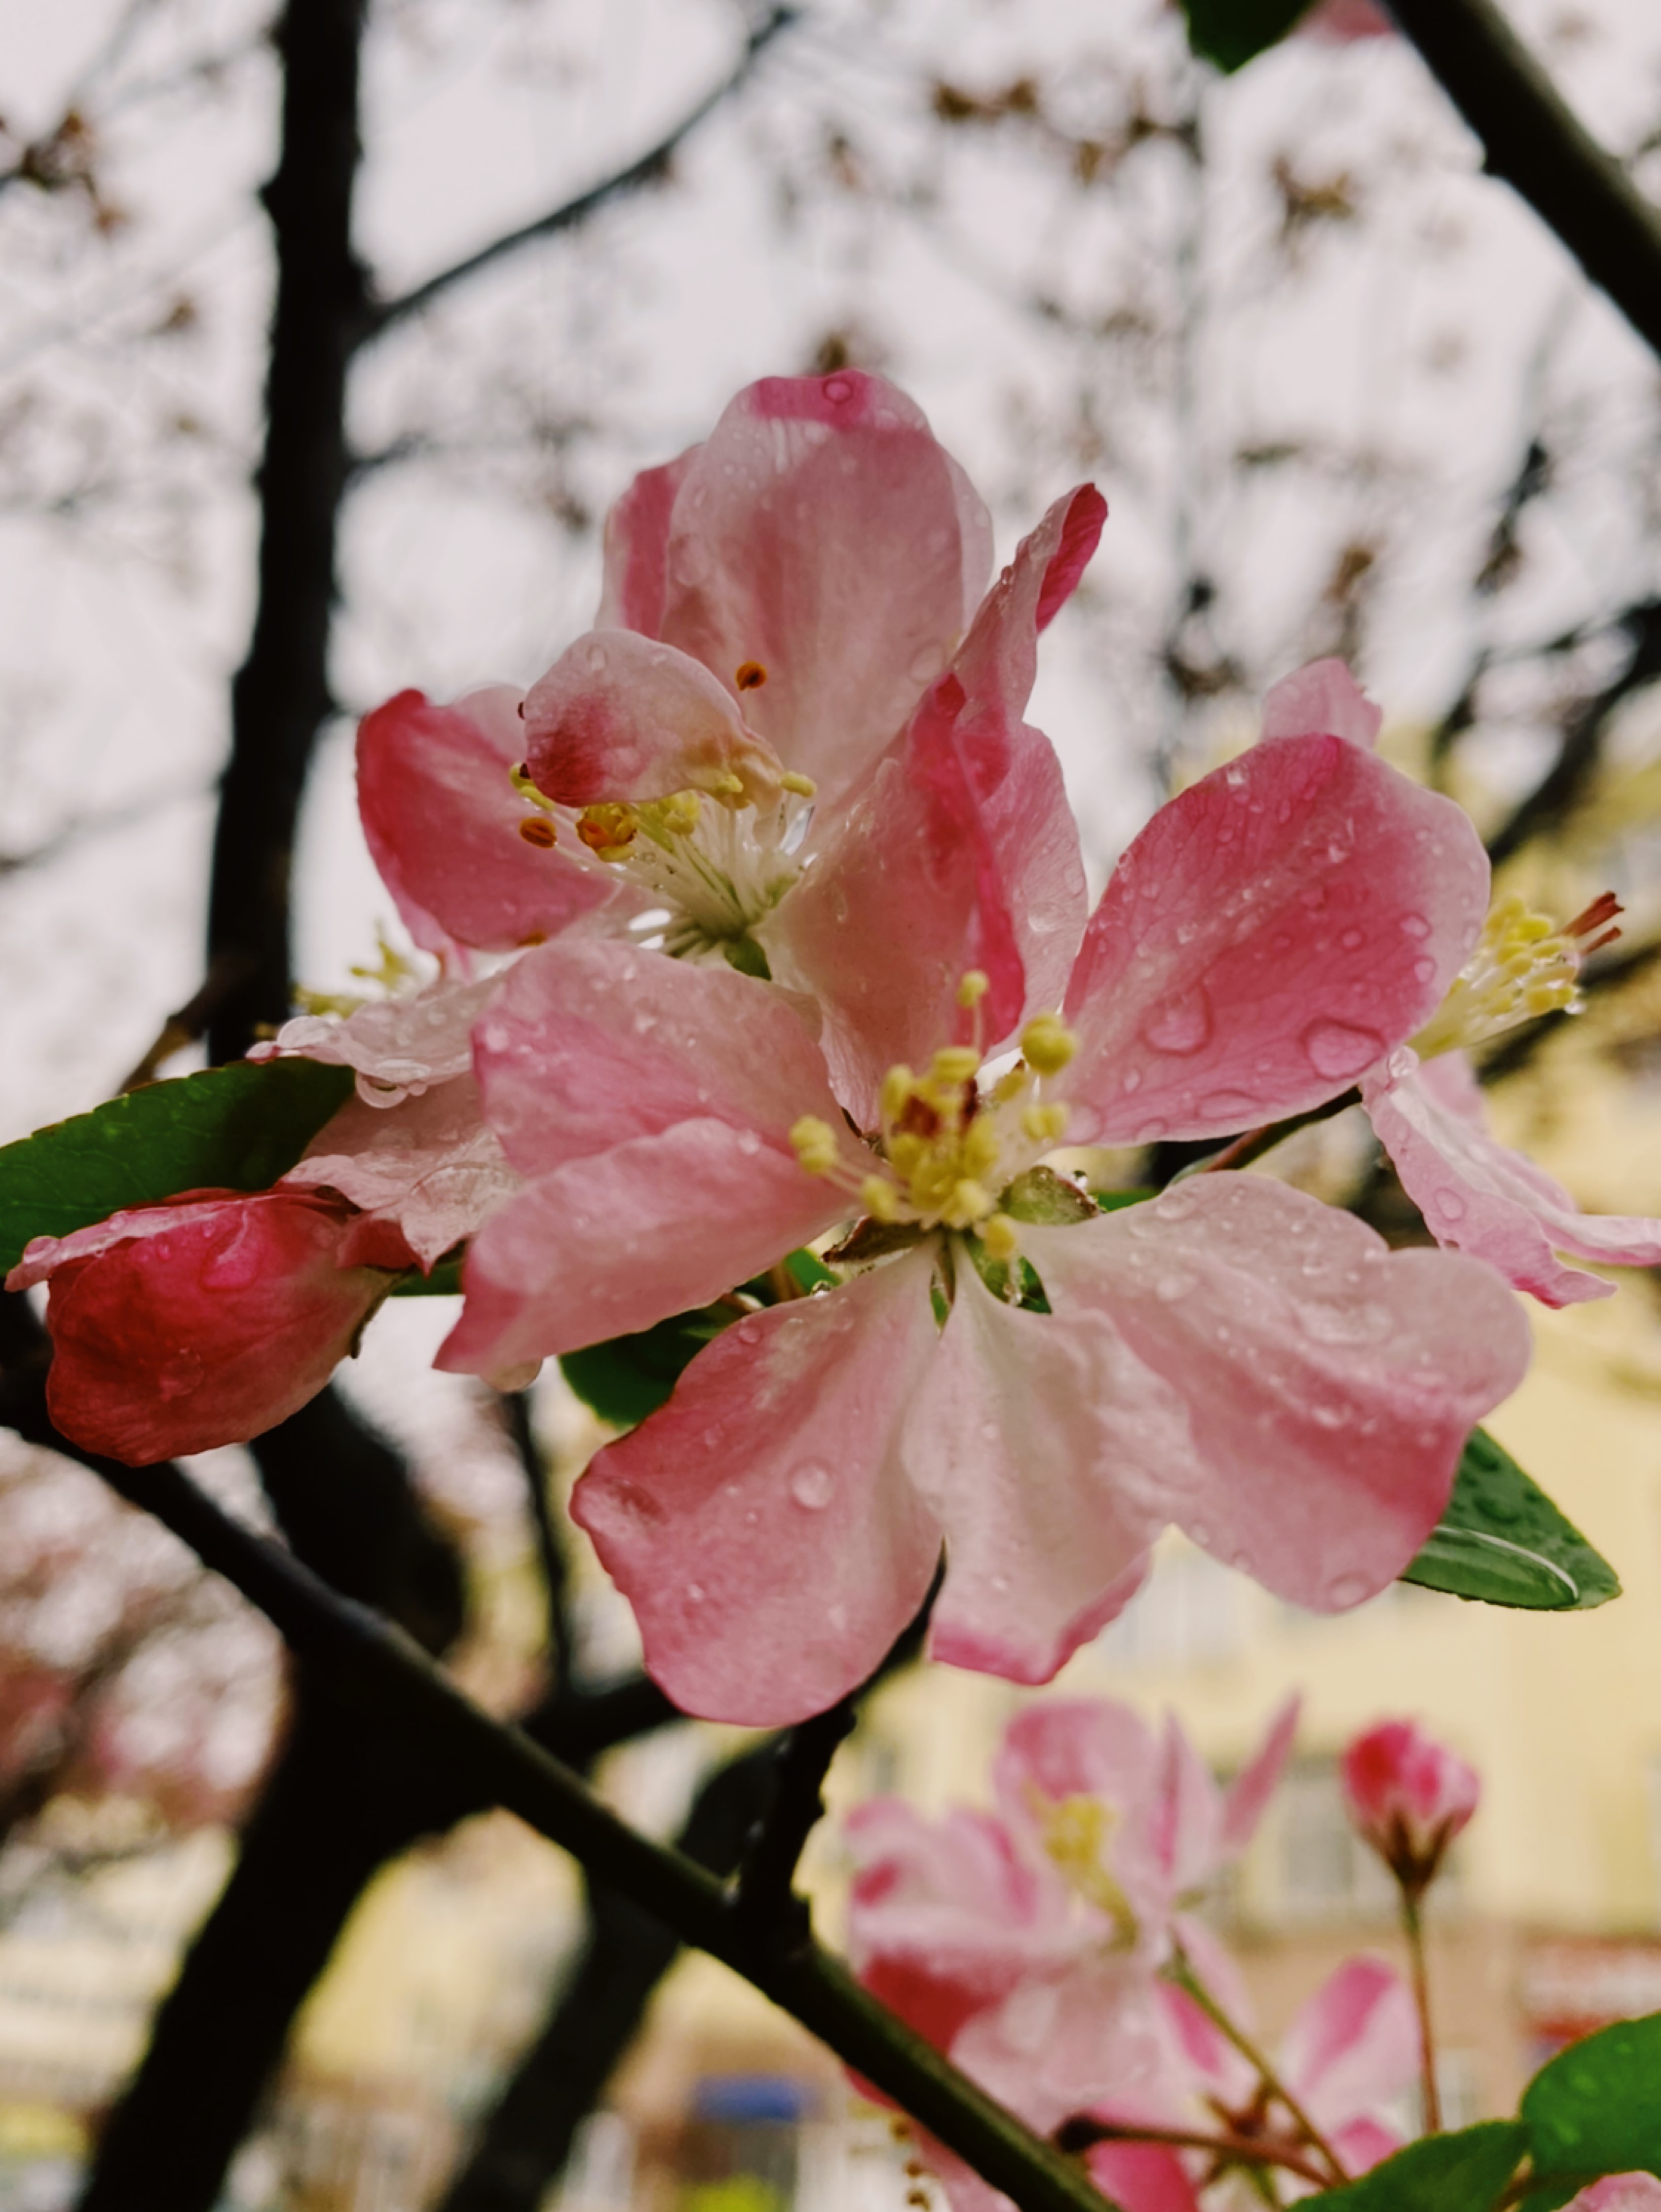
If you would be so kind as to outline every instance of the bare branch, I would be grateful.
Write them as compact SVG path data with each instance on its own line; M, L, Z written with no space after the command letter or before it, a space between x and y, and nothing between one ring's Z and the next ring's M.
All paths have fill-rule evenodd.
M658 143L625 167L531 222L498 238L402 295L371 306L366 343L422 310L447 290L529 245L577 226L607 204L661 179L675 151L702 123L747 82L764 50L798 18L795 6L777 4L750 32L739 61L727 76L705 95Z
M1561 240L1591 280L1603 289L1653 350L1661 355L1661 214L1638 189L1621 163L1586 131L1493 0L1391 0L1391 12L1483 145L1488 170L1511 184Z

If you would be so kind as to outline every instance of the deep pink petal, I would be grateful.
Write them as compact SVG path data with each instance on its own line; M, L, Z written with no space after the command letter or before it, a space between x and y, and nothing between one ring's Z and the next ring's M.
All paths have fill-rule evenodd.
M283 1178L278 1188L330 1188L361 1209L373 1224L385 1218L395 1223L424 1268L477 1229L490 1212L522 1188L521 1179L508 1164L494 1134L482 1121L476 1085L470 1075L464 1074L389 1109L351 1098L317 1134L306 1156ZM355 1256L349 1241L343 1258Z
M1025 1230L1022 1243L1058 1313L1077 1305L1109 1319L1137 1359L1186 1404L1187 1437L1173 1444L1163 1403L1156 1437L1143 1440L1149 1498L1204 1548L1292 1601L1323 1611L1346 1609L1380 1589L1409 1562L1444 1508L1470 1428L1519 1382L1529 1360L1530 1336L1521 1308L1488 1268L1449 1254L1394 1252L1356 1218L1259 1175L1197 1176L1155 1201L1071 1228Z
M1325 734L1339 736L1367 750L1373 749L1383 720L1382 709L1365 695L1342 659L1326 659L1306 665L1273 685L1264 699L1262 736L1264 739Z
M436 1358L441 1369L498 1377L554 1355L646 1328L671 1316L703 1305L759 1273L830 1225L840 1208L790 1155L716 1119L688 1120L659 1134L635 1138L552 1170L491 1215L472 1240L464 1270L464 1311Z
M507 770L524 757L524 731L518 715L518 693L500 686L445 708L414 690L402 692L364 719L356 741L360 815L372 856L414 939L427 951L445 952L452 943L503 951L555 933L616 896L615 884L577 848L539 848L518 835L529 811L509 783Z
M1609 1264L1652 1266L1661 1262L1661 1222L1641 1217L1584 1214L1569 1194L1531 1163L1488 1134L1464 1094L1470 1076L1455 1067L1449 1080L1438 1060L1421 1066L1404 1051L1363 1079L1362 1094L1369 1117L1403 1185L1439 1242L1485 1260L1512 1284L1554 1308L1611 1295L1615 1285L1556 1258L1559 1249Z
M277 1191L258 1194L201 1193L159 1208L131 1209L45 1252L39 1239L9 1285L51 1279L47 1322L55 1348L46 1394L53 1419L65 1435L86 1449L137 1466L248 1439L288 1417L322 1388L388 1288L386 1269L337 1264L354 1210L341 1201ZM392 1237L379 1255L391 1268L409 1263Z
M745 695L746 714L791 769L815 780L822 803L834 804L855 787L904 725L922 691L944 668L985 587L991 543L984 510L912 401L878 378L847 370L823 379L766 380L737 395L693 461L674 502L663 637L691 654L727 685L747 661L767 670L765 685Z
M995 1302L971 1267L960 1267L953 1309L906 1432L906 1462L946 1532L948 1572L931 1620L930 1649L937 1659L1028 1683L1045 1682L1135 1594L1146 1570L1145 1554L1161 1523L1142 1492L1112 1480L1138 1406L1157 1389L1094 1315L1038 1316Z
M1106 2143L1094 2146L1087 2155L1087 2167L1096 2185L1124 2212L1201 2212L1200 2199L1178 2153L1155 2144Z
M1155 817L1123 857L1089 924L1066 1004L1082 1043L1067 1093L1083 1110L1069 1137L1118 1144L1222 1134L1291 1115L1340 1093L1435 1009L1479 933L1487 906L1488 863L1469 818L1452 802L1422 789L1356 745L1328 735L1262 744L1179 795Z
M514 967L476 1032L476 1062L486 1114L514 1165L528 1176L543 1174L631 1139L655 1134L689 1119L712 1119L745 1134L745 1152L779 1151L795 1165L788 1130L804 1114L841 1123L819 1048L783 995L724 967L693 965L610 940L566 940L533 951ZM827 1188L796 1168L797 1176L821 1212Z
M1292 1752L1301 1708L1301 1698L1295 1692L1288 1697L1276 1713L1257 1753L1234 1778L1226 1794L1220 1841L1227 1856L1236 1856L1251 1843Z
M602 800L646 801L689 789L712 793L730 790L735 777L752 799L770 805L778 800L779 763L771 747L749 728L730 693L700 663L681 651L627 630L596 630L576 641L532 687L523 703L524 761L535 784L549 799L579 808Z
M1308 2104L1319 2124L1335 2128L1386 2108L1415 2077L1420 2067L1419 2025L1409 1990L1393 1969L1376 1958L1358 1956L1343 1965L1298 2011L1280 2048L1280 2066L1289 2088Z
M664 609L669 531L675 498L699 449L694 446L670 463L642 471L609 511L604 529L604 578L596 629L622 628L654 638L660 635Z
M574 1491L571 1510L634 1609L649 1671L683 1711L755 1727L788 1725L827 1708L872 1671L922 1603L939 1555L940 1528L903 1473L897 1430L937 1334L929 1299L930 1255L906 1257L828 1294L778 1305L733 1326L691 1363L666 1407L597 1456Z
M1474 1767L1408 1719L1388 1719L1368 1729L1346 1747L1340 1766L1349 1816L1363 1837L1390 1861L1403 1854L1433 1869L1449 1842L1464 1828L1476 1811L1481 1797L1481 1779Z

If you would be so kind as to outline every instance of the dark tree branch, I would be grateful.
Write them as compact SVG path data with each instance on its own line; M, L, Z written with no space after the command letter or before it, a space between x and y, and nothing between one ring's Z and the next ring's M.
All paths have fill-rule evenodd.
M546 1469L534 1430L530 1391L511 1393L502 1400L503 1416L526 1480L548 1615L548 1632L553 1697L564 1700L573 1690L573 1643L567 1600L568 1576L565 1554L550 1504Z
M765 49L798 18L795 6L777 4L749 33L739 61L727 76L702 98L660 141L627 166L534 220L496 239L400 295L371 305L366 338L373 338L428 307L443 294L527 246L577 226L607 205L662 179L677 148L714 112L746 82Z
M806 1840L823 1814L822 1784L836 1751L855 1726L855 1700L852 1695L789 1731L776 1753L773 1789L763 1816L745 1846L732 1906L735 1926L758 1952L786 1951L811 1942L811 1919L807 1904L794 1890L795 1875Z
M843 1966L810 1941L785 1955L756 1959L718 1881L682 1854L656 1844L624 1824L578 1777L517 1729L494 1720L470 1702L406 1634L330 1589L293 1555L236 1522L173 1466L132 1469L101 1462L98 1469L122 1495L155 1516L270 1618L318 1685L367 1732L405 1729L421 1738L428 1765L517 1814L689 1942L733 1966L1027 2212L1100 2212L1105 2201L1075 2165L1034 2136L858 1985Z
M1603 290L1654 351L1661 355L1661 215L1640 191L1620 162L1586 131L1493 0L1388 0L1392 13L1484 147L1487 168L1509 183L1559 236L1591 280Z
M264 1025L280 1024L289 1012L289 882L293 842L301 794L318 732L331 708L327 655L335 596L336 520L349 469L344 422L345 377L369 316L364 276L351 243L351 206L359 151L357 100L364 0L289 0L276 38L284 71L282 158L264 195L273 231L278 273L267 387L267 434L258 478L261 518L257 610L248 653L232 685L232 747L223 781L212 869L208 932L209 967L230 959L246 963L246 975L215 1014L209 1033L211 1059L239 1057Z
M1601 760L1603 742L1613 714L1629 696L1661 678L1661 599L1651 599L1626 609L1611 627L1626 634L1631 648L1626 665L1614 678L1579 708L1567 726L1558 758L1547 775L1519 804L1488 841L1489 856L1497 868L1535 836L1561 823L1584 794Z
M439 2212L536 2212L567 2163L577 2127L596 2104L638 2030L649 1998L682 1948L671 1929L624 1896L595 1881L590 1887L589 1930L579 1960L543 2031L524 2056L439 2209ZM676 1844L681 1853L719 1877L730 1874L773 1786L775 1746L764 1742L716 1771L702 1783Z

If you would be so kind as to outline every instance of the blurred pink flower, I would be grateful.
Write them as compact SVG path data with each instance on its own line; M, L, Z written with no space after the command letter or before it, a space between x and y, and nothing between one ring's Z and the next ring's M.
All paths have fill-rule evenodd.
M1337 43L1349 43L1366 39L1396 35L1396 27L1385 9L1373 0L1321 0L1303 16L1297 27L1300 33Z
M1479 1777L1471 1766L1407 1720L1384 1721L1355 1739L1343 1754L1342 1774L1349 1810L1358 1832L1379 1853L1403 1886L1416 1895L1433 1880L1448 1846L1474 1815L1482 1793Z
M941 974L962 978L954 1034L985 1033L980 913L953 897L937 906L929 864L906 856L894 955L847 922L870 1007L859 1068L837 1076L792 1000L722 966L673 964L606 938L566 938L529 952L502 982L475 1033L484 1113L527 1188L492 1215L470 1248L465 1310L439 1364L494 1376L709 1302L849 1217L868 1217L847 1263L878 1262L827 1296L782 1304L738 1322L694 1361L667 1407L596 1460L573 1506L638 1613L652 1670L676 1700L706 1715L768 1725L821 1708L866 1674L922 1601L945 1540L949 1565L931 1632L942 1658L1040 1682L1126 1601L1167 1522L1292 1601L1329 1610L1360 1602L1400 1571L1437 1519L1469 1426L1515 1384L1528 1358L1523 1317L1489 1270L1426 1252L1392 1254L1361 1223L1265 1177L1212 1174L1111 1216L1036 1167L1065 1137L1118 1145L1224 1134L1322 1103L1378 1061L1439 1006L1480 927L1487 865L1464 815L1337 734L1263 744L1165 806L1126 851L1083 935L1059 1018L1030 1019L1015 1068L979 1082L979 1042L937 1044L920 1078L904 1060L939 1017ZM1017 1245L1048 1304L1015 1303L994 1273ZM878 1038L896 1060L868 1097Z
M1638 1217L1585 1215L1569 1194L1520 1154L1498 1143L1487 1133L1480 1092L1463 1048L1577 999L1576 979L1586 956L1620 933L1611 925L1621 908L1607 895L1559 930L1512 896L1497 902L1441 1005L1421 1030L1358 1076L1362 1103L1407 1192L1440 1243L1487 1260L1513 1285L1553 1307L1611 1295L1614 1285L1555 1256L1561 1250L1614 1265L1661 1265L1661 1222ZM1324 730L1371 749L1383 718L1339 661L1327 659L1297 672L1274 687L1265 700L1263 737L1269 740Z
M1635 2172L1606 2178L1577 2194L1569 2203L1565 2212L1661 2212L1661 2181L1646 2172Z

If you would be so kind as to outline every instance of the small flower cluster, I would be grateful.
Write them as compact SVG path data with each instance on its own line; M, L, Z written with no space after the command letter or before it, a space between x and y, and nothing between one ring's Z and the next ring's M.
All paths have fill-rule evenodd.
M438 1364L516 1388L544 1360L724 1299L735 1319L691 1364L667 1407L597 1456L573 1509L639 1616L650 1670L688 1711L763 1724L821 1711L871 1670L947 1564L931 1632L937 1657L1041 1682L1128 1600L1167 1525L1303 1606L1350 1607L1397 1577L1439 1519L1467 1432L1522 1376L1529 1334L1514 1287L1557 1304L1610 1288L1558 1255L1661 1261L1661 1225L1579 1213L1567 1194L1487 1134L1463 1046L1567 997L1616 911L1604 901L1565 930L1491 900L1488 860L1466 816L1377 757L1378 713L1335 661L1296 672L1268 696L1260 743L1161 807L1124 854L1094 911L1055 751L1024 719L1042 634L1079 583L1106 515L1089 485L1059 497L994 580L986 510L912 403L880 379L852 372L750 386L700 447L638 477L610 515L597 623L524 693L495 686L445 706L402 692L363 721L357 775L364 834L406 928L438 976L349 1012L308 1012L265 1048L351 1066L357 1092L273 1191L193 1191L28 1249L11 1285L51 1283L53 1416L84 1447L140 1463L258 1434L318 1389L399 1275L465 1249L464 1303ZM1330 1107L1355 1091L1441 1249L1392 1252L1360 1222L1268 1176L1222 1170L1108 1212L1056 1163L1058 1145L1227 1140ZM824 1252L830 1286L751 1311L740 1291L803 1244Z

